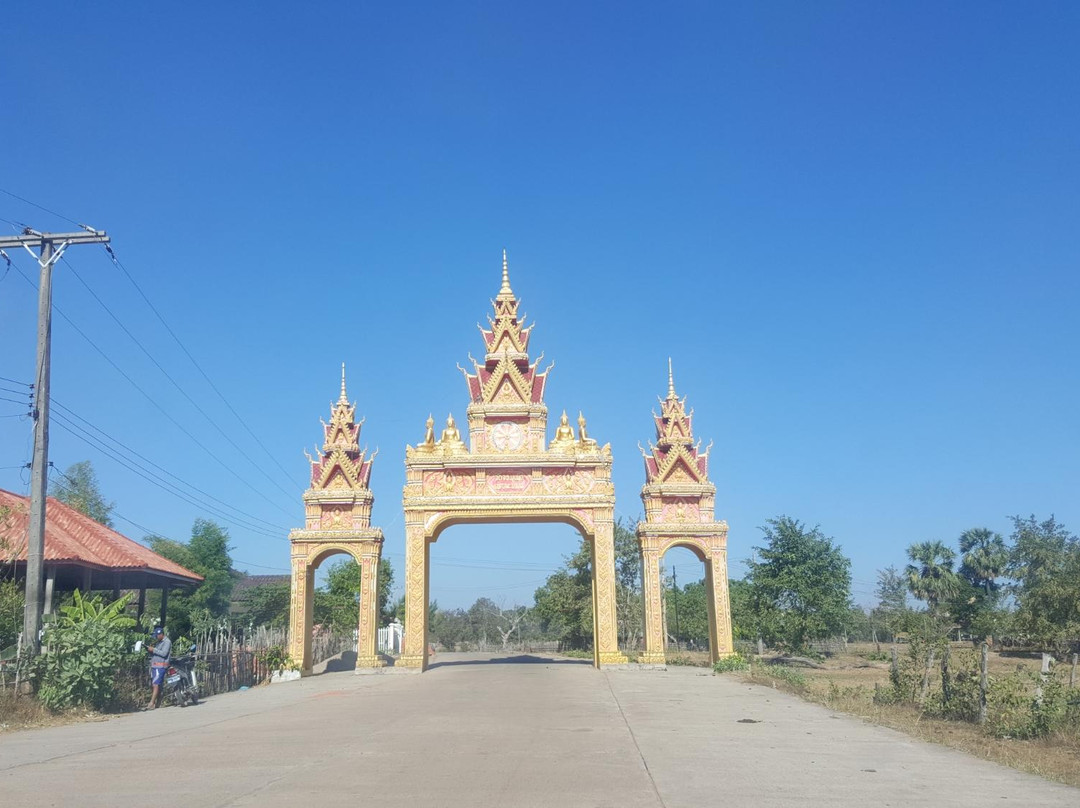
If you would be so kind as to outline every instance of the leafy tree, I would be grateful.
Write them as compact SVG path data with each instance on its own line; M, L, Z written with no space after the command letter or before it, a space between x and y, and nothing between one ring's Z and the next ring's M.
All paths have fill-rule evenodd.
M643 620L643 604L641 588L641 559L640 544L637 538L635 524L621 518L615 522L614 531L616 591L618 636L623 648L636 648L641 639Z
M151 550L202 576L204 581L192 592L172 592L169 597L167 620L173 637L208 627L227 615L232 589L236 578L229 553L227 530L214 522L200 518L195 520L190 541L185 544L158 536L149 537Z
M795 650L804 650L810 641L837 635L843 631L849 617L851 576L850 562L828 536L824 536L818 528L808 529L795 519L782 516L771 520L762 529L768 545L756 548L760 558L748 561L749 604L764 640L779 647Z
M10 646L16 644L18 636L22 629L24 614L24 585L15 581L11 576L0 580L0 652ZM0 506L0 531L10 528L13 517L12 509L7 506ZM14 552L7 542L0 538L0 566L14 557ZM7 567L9 571L13 569L12 565Z
M689 582L679 589L677 595L669 588L664 588L665 607L669 616L668 629L678 642L687 645L694 645L701 648L708 648L709 639L708 622L708 596L704 581ZM673 616L677 604L678 618L677 632Z
M759 635L758 624L750 603L751 587L748 581L739 579L729 580L729 598L734 639L743 640L755 640Z
M326 571L326 583L323 589L315 592L314 603L314 621L341 631L353 631L360 623L360 565L351 557L329 565ZM377 608L380 624L389 622L394 619L395 604L391 604L390 597L394 581L394 567L385 557L379 561Z
M541 627L545 634L557 640L566 648L582 649L591 648L593 631L591 594L591 548L584 539L580 548L574 555L565 558L563 567L551 575L543 586L535 591L535 608Z
M951 607L952 614L963 629L981 639L994 633L998 622L1001 585L999 581L1008 562L1008 550L1002 537L985 528L972 528L961 534L959 542L961 557L961 563L958 573L958 588Z
M910 545L907 551L910 562L905 569L909 590L914 597L926 602L930 616L939 620L945 616L943 607L955 596L959 589L959 580L953 569L955 558L955 552L940 541L927 541Z
M1013 591L1017 605L1014 621L1016 630L1043 647L1052 648L1066 646L1069 640L1080 636L1080 540L1052 517L1039 523L1033 515L1026 519L1013 516L1012 547L1006 567L1007 574L1016 581Z
M102 495L92 463L88 460L73 464L62 474L51 479L52 494L57 500L108 527L113 527L111 515L116 503L107 502Z
M895 566L890 566L878 572L878 580L876 589L877 605L871 612L871 620L892 638L903 629L908 613L906 597L908 590L907 581L898 571Z
M244 625L282 627L288 625L290 605L291 585L286 582L263 584L245 589L240 596L241 610L239 619Z
M351 558L337 561L329 566L325 588L315 593L314 622L350 631L359 625L360 569L358 562ZM394 607L390 600L394 576L393 568L388 559L381 559L378 570L378 585L377 606L380 624L389 623L394 617Z
M16 643L23 626L24 602L24 588L22 584L13 580L1 580L0 585L0 651Z
M430 623L429 632L432 639L443 647L452 650L459 644L467 642L471 639L468 616L464 609L439 610L436 604L436 609Z

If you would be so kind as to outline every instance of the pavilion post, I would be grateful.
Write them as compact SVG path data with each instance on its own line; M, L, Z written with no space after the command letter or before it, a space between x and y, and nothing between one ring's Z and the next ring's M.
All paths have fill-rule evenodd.
M141 620L145 610L146 600L146 592L145 577L140 585L137 609L137 620L141 625Z
M159 624L163 626L166 624L167 609L169 589L167 584L162 586Z
M54 594L56 571L55 566L47 565L45 573L45 586L43 610L43 614L51 614L53 609Z

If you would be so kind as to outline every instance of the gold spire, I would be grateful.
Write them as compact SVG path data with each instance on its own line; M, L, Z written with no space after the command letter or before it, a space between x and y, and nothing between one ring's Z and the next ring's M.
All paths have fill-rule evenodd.
M513 293L509 283L507 254L505 249L503 249L502 270L502 284L497 299L513 298Z
M673 378L672 361L670 356L668 361L669 367L669 381L668 398L675 398L676 395Z
M341 387L340 402L347 402L346 384L345 369L345 362L342 362L341 379Z

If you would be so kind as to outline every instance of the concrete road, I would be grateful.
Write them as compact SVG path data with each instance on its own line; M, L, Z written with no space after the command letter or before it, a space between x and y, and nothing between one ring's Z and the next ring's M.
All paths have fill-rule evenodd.
M196 707L122 716L105 721L0 735L0 806L76 805L81 806L464 806L484 808L607 806L906 806L1080 806L1080 792L848 718L782 693L693 669L594 671L587 663L562 659L441 654L426 675L334 673L212 698Z

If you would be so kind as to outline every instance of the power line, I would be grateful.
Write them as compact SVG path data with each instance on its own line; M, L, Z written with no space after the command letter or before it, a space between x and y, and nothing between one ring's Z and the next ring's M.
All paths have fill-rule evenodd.
M222 428L174 378L157 360L141 342L123 323L119 318L80 275L72 264L65 257L64 262L78 280L124 332L139 348L181 394L225 439L236 451L257 469L272 484L278 488L284 495L292 497L295 493L286 490L266 473L265 469L254 461Z
M9 383L23 386L32 389L34 385L20 381L1 376L0 377L0 381L4 381Z
M147 547L146 536L153 536L163 538L179 544L182 543L168 536L161 532L149 528L129 518L118 513L114 510L109 514L136 527L143 531L145 535L141 539L135 539ZM231 565L242 564L246 566L272 570L287 573L292 571L285 568L272 567L257 564L239 559L230 558Z
M71 223L81 227L81 224L72 219L25 198L5 189L0 188L0 192L34 207L45 212Z
M114 265L124 274L158 319L162 325L199 372L207 383L234 416L249 435L284 475L293 483L292 477L289 472L283 468L277 459L267 448L259 437L249 426L216 385L166 321L159 311L116 255L111 246L105 245L107 254Z
M278 531L287 532L288 529L245 511L229 503L190 483L151 460L117 439L87 420L68 407L53 398L51 402L64 411L58 415L68 420L74 418L99 434L108 441L117 446L171 478L181 485L247 518L263 524Z
M192 496L178 489L138 464L125 458L102 442L80 431L77 426L57 412L57 426L131 471L142 476L145 481L161 489L194 506L208 511L218 518L231 524L269 538L282 538L278 535L260 526L232 516L218 508L199 501Z
M31 402L27 401L22 401L5 397L0 397L0 401L18 404L23 405L27 405Z
M80 328L58 307L54 305L53 309L88 343L104 358L106 362L137 390L166 417L169 421L220 465L242 483L263 499L286 514L292 516L280 504L272 500L256 488L214 453L185 428L171 415L148 393L124 371ZM37 288L32 280L25 275L17 265L16 270L32 287Z
M172 338L177 344L199 372L205 380L239 422L244 429L249 435L263 451L271 461L285 476L291 484L296 485L291 475L281 464L275 456L270 452L262 441L241 416L216 385L169 325L161 313L152 302L121 261L110 246L105 244L106 252L111 261L124 275L133 286ZM0 192L52 215L85 229L87 227L71 218L50 209L38 203L34 202L4 188L0 188ZM265 471L257 464L244 454L245 458L254 465L265 475ZM20 223L8 221L17 229L23 226ZM90 291L98 301L101 302L97 295ZM110 315L120 323L110 310ZM292 493L282 490L287 495L292 496ZM215 422L214 426L220 431L222 431ZM226 439L232 443L231 439L226 435ZM206 417L214 423L208 416ZM236 447L242 454L244 453ZM107 306L105 310L109 311ZM91 287L87 286L88 290ZM188 394L184 393L185 397ZM82 282L81 278L78 279Z

